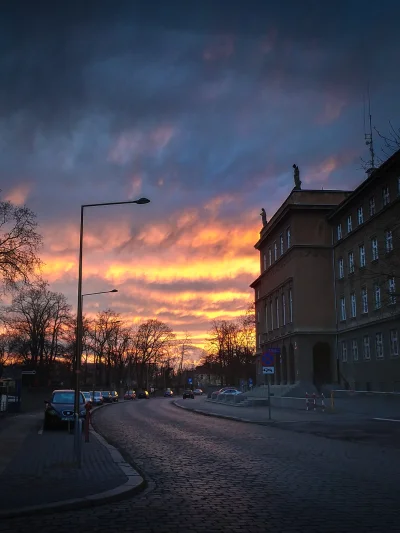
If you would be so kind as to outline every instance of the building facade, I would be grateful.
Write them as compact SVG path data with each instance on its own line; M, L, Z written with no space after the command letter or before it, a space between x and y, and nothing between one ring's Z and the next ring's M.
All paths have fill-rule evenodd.
M265 224L260 233L260 237L255 247L260 253L260 275L251 285L255 292L256 332L256 352L258 357L269 348L280 348L280 356L275 356L275 373L271 382L276 385L286 385L298 382L332 382L337 372L334 362L335 322L331 227L326 216L349 195L347 191L310 191L294 189L269 222ZM263 384L265 379L262 373L262 365L257 357L257 384Z
M400 152L389 159L378 169L374 170L366 180L338 207L328 216L333 228L334 282L337 317L337 351L340 368L340 382L352 389L358 390L388 392L400 392L400 361L399 352L400 316Z
M262 373L261 354L271 348L280 348L280 356L275 356L275 374L272 378L272 384L285 385L303 382L318 385L338 383L345 387L360 390L400 391L400 360L399 356L400 308L400 150L380 167L372 172L362 184L353 191L302 190L296 187L268 223L266 219L255 247L260 253L260 276L250 285L255 291L257 373L257 384L263 384L266 378Z

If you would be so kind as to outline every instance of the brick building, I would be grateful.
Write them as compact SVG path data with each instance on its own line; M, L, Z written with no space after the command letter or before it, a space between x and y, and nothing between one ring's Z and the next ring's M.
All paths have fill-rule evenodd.
M400 159L400 150L371 174L351 195L330 214L328 218L334 229L334 239L333 254L335 267L334 276L334 285L337 314L337 352L340 363L340 382L356 390L370 390L386 392L394 390L400 392L400 369L399 346L400 322Z
M260 253L260 276L250 285L255 291L257 352L259 356L268 348L280 348L281 354L275 361L275 375L271 381L277 385L304 383L327 384L339 381L344 386L358 389L391 390L398 388L400 383L399 348L399 295L396 300L399 282L399 231L400 209L400 151L376 170L354 191L304 190L297 186L261 231L255 247ZM260 358L257 359L257 383L264 383Z
M333 285L332 234L327 215L351 193L344 191L302 190L295 188L271 219L262 229L255 247L260 253L260 266L261 274L251 285L255 292L256 326L256 353L259 355L268 348L281 348L281 355L275 359L275 375L272 379L273 384L284 385L299 382L330 382L335 379L337 370L334 363L335 329L335 314ZM265 383L258 357L257 372L257 384Z

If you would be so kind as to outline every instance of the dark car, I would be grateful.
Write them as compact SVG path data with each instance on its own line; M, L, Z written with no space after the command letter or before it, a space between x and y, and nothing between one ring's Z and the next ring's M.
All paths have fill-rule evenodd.
M133 390L129 390L125 392L124 396L124 400L132 400L136 399L136 392Z
M111 394L111 392L107 391L102 391L101 394L102 398L104 403L112 403L113 401Z
M137 397L140 399L149 399L149 392L146 390L142 390L144 391L139 392Z
M164 393L164 397L172 397L174 393L173 392L170 388L167 388Z
M118 402L119 400L119 395L117 391L111 391L111 397L113 402Z
M53 427L66 425L68 423L74 423L74 408L75 390L56 390L52 392L52 397L50 401L45 401L45 408L43 429L48 429ZM79 418L84 421L86 417L85 403L86 403L84 395L80 391L79 414Z
M103 400L102 393L99 391L94 391L96 392L92 393L93 398L93 402L92 403L97 406L101 405L103 404Z
M192 390L185 390L183 393L183 399L185 399L189 398L194 399L194 394Z

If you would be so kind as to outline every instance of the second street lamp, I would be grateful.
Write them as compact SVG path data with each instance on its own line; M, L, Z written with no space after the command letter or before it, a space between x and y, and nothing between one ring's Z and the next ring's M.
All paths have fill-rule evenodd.
M77 325L76 326L76 343L75 366L75 401L74 405L75 427L75 435L74 444L75 454L78 466L81 467L81 438L79 421L80 401L79 403L80 391L80 374L82 351L82 287L83 243L84 215L84 209L90 207L94 207L131 204L146 204L151 201L146 198L142 198L133 201L115 202L111 202L95 204L87 204L81 205L80 222L79 266L78 279Z

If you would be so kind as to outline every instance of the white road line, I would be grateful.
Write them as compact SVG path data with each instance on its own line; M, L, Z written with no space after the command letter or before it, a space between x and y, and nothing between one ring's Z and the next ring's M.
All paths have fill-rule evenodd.
M373 420L383 421L396 422L400 423L400 419L383 418L373 418Z
M39 435L42 435L43 433L43 427L41 427L38 432Z

